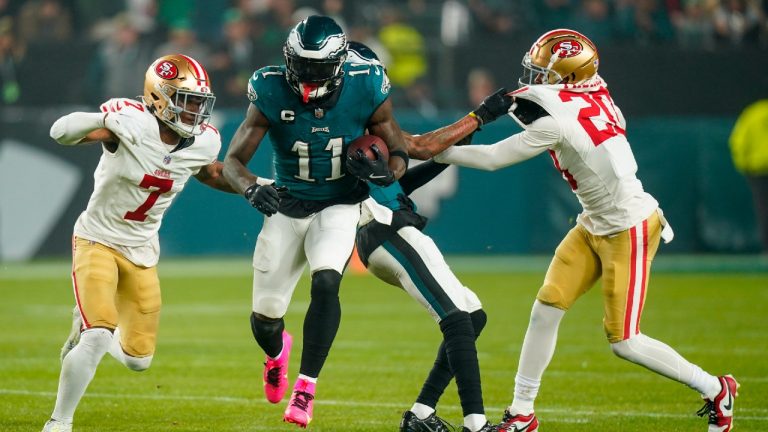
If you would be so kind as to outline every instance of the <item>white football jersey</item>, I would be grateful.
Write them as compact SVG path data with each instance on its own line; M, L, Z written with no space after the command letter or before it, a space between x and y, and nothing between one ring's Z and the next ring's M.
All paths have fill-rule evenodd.
M589 86L549 85L536 85L524 87L514 92L514 96L535 102L550 114L554 121L541 119L528 125L520 124L527 130L536 128L538 122L547 121L547 127L559 127L558 136L546 146L555 166L562 174L581 203L583 211L576 220L595 235L608 235L625 230L648 218L658 206L658 202L644 190L640 180L636 177L637 165L625 133L626 123L621 111L615 105L603 81L598 79Z
M94 174L94 189L86 210L78 217L74 232L76 236L103 243L118 250L135 264L150 267L156 265L159 257L158 233L164 213L168 209L177 193L181 191L191 176L197 174L201 168L216 160L221 146L221 141L218 131L209 125L201 135L195 137L191 145L178 149L162 142L156 118L142 102L129 99L112 99L101 105L101 112L119 112L124 115L123 121L137 122L143 134L136 144L120 142L114 154L105 148Z

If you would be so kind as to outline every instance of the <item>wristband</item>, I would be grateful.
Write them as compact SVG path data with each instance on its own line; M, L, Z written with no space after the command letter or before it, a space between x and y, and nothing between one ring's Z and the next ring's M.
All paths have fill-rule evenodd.
M395 156L397 156L403 159L405 163L406 168L406 170L409 164L409 158L406 152L401 150L390 151L390 157Z
M473 111L469 113L468 116L474 119L477 123L477 130L481 130L481 128L483 125L483 120L477 115L475 111Z

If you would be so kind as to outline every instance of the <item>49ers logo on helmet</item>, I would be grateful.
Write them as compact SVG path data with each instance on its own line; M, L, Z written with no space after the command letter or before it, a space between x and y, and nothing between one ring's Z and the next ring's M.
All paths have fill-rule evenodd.
M583 49L582 44L578 41L574 39L569 39L558 42L552 46L552 54L557 53L559 58L566 58L573 57L581 53Z
M165 60L156 65L155 69L155 73L161 78L168 80L175 79L178 75L178 70L175 64L169 61Z

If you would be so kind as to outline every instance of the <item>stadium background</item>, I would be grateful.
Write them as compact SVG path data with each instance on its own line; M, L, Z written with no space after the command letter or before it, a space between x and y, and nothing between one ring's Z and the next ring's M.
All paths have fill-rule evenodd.
M1 0L0 33L11 41L4 57L0 131L0 260L21 261L36 257L67 256L72 224L88 201L100 148L76 149L58 147L46 134L51 122L60 115L75 110L94 111L103 99L139 95L146 65L159 54L181 50L208 66L218 98L213 123L222 131L224 148L246 109L245 81L256 67L281 62L281 44L295 20L315 11L336 16L351 36L372 46L386 61L393 81L396 115L405 130L422 133L455 120L500 85L515 88L522 54L539 33L551 27L572 26L594 38L601 53L601 72L628 121L628 135L639 164L639 175L647 190L657 197L678 236L664 251L684 253L752 253L759 249L747 182L733 169L726 141L737 116L747 104L768 93L768 42L764 1L725 2L705 13L696 12L702 1L519 0L353 2L335 1L175 1ZM428 231L448 254L547 254L573 223L579 205L545 155L514 168L492 173L453 168L414 196L431 221ZM160 233L164 256L249 254L263 219L240 198L215 193L192 181L168 213ZM506 117L477 134L475 143L489 143L520 130ZM268 176L271 172L269 149L265 146L252 161L252 171ZM742 16L743 26L717 27L723 18L735 22ZM727 10L732 2L747 5L742 15Z

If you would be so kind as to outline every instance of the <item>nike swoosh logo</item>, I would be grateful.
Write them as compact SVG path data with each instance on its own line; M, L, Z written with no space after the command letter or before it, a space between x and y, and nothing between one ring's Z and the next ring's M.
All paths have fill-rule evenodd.
M733 405L733 399L729 388L728 391L728 396L729 394L728 404L727 404L723 406L724 410L729 411L732 409Z
M372 179L386 178L388 176L384 175L370 175L369 178Z

